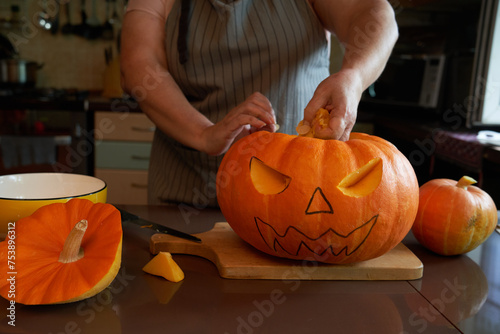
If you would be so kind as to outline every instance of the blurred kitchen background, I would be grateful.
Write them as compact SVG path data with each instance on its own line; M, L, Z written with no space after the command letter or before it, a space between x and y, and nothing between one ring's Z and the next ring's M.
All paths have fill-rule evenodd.
M1 0L0 5L0 32L10 39L22 59L33 61L44 65L37 73L36 87L88 90L103 90L103 73L106 67L105 56L105 49L112 50L112 56L117 56L117 48L116 41L120 30L124 7L124 0ZM46 13L47 18L44 22L42 13ZM82 24L82 15L85 20Z
M118 204L146 204L147 168L154 125L140 111L136 102L123 94L119 86L119 36L126 0L2 0L0 4L0 175L23 172L58 171L97 175L109 184L109 201ZM389 0L395 10L401 35L382 77L365 92L359 108L358 121L355 130L375 134L391 141L406 155L414 167L420 183L435 177L458 178L464 174L471 176L500 203L500 144L496 134L500 124L500 98L497 94L500 78L497 64L500 33L495 21L498 14L498 0ZM338 56L345 50L333 41L331 71L339 68ZM359 45L374 33L373 26L359 28Z

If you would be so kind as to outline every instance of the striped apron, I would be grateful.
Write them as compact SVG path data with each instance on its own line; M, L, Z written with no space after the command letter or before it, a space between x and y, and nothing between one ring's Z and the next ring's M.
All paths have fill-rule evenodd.
M166 48L169 71L191 104L214 123L220 121L229 111L255 92L260 92L271 101L281 133L295 134L295 125L303 118L303 110L311 98L318 84L329 75L329 49L325 32L307 0L191 0L190 6L181 8L184 1L176 0L166 22ZM217 207L215 178L222 156L214 157L181 145L160 131L156 130L151 153L148 200L150 204L172 204L187 203L197 208Z

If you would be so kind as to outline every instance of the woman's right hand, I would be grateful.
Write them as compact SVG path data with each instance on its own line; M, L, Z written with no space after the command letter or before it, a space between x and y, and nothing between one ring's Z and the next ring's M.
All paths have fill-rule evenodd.
M225 153L235 141L254 132L264 130L272 132L276 132L276 121L274 111L270 102L265 96L257 92L251 95L243 102L231 110L222 120L215 124L206 128L203 133L205 145L204 151L208 154L213 155L219 155Z

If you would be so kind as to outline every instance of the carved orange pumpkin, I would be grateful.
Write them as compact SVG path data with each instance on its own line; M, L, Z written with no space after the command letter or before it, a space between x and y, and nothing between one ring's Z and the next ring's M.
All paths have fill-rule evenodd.
M378 137L359 133L352 133L349 141L326 140L261 131L246 137L234 144L226 154L217 173L217 195L221 210L233 230L244 240L263 252L280 257L311 260L329 263L351 263L370 259L383 255L397 245L409 231L416 215L418 204L418 184L413 168L405 157L390 143Z
M120 212L111 204L99 203L94 204L91 200L74 198L66 203L54 203L41 207L30 216L18 220L8 234L6 240L0 243L0 294L8 300L27 305L65 303L81 300L95 295L107 287L113 280L117 274L121 264L122 233Z
M476 181L464 175L458 182L450 179L436 179L428 181L420 189L420 199L418 213L411 231L420 243L429 250L442 255L454 255L466 253L474 249L484 242L494 231L498 220L497 209L493 200L488 194L478 187L472 186Z

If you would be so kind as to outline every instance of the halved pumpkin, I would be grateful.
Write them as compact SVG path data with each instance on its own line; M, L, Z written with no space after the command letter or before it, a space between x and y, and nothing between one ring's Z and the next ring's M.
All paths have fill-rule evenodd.
M15 238L8 236L6 240L0 243L0 293L5 299L13 300L17 303L32 305L39 304L67 303L84 299L95 295L103 290L110 284L117 274L121 264L122 232L120 212L111 204L97 203L84 199L73 199L65 203L53 203L40 208L30 216L21 219L15 223Z

